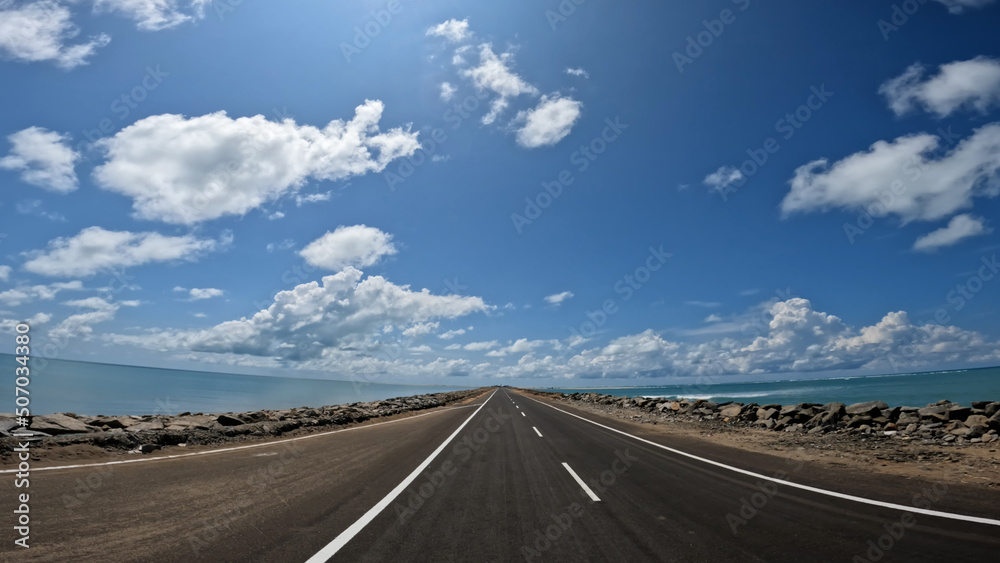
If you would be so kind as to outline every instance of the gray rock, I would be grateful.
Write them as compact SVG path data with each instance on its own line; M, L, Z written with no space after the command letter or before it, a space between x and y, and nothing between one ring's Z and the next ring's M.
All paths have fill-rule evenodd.
M936 405L927 407L918 410L918 415L923 419L928 419L934 421L944 422L949 420L948 411L947 407L940 405Z
M845 408L846 414L854 416L860 415L881 416L881 409L887 409L888 405L881 401L869 401L867 402L853 404Z
M131 425L128 429L130 432L164 430L164 424L159 420L152 420L141 422Z
M762 408L757 409L757 416L758 420L768 420L776 418L779 412L776 408Z
M28 429L44 432L50 435L56 435L91 432L91 428L87 426L84 422L64 414L52 414L54 415L33 416Z
M832 402L823 405L820 407L823 411L836 413L839 415L845 414L846 406L844 403L836 402Z
M226 414L216 416L216 421L223 426L236 426L244 424L244 421L237 417ZM313 412L312 417L317 416L317 412L311 410L307 412Z
M964 420L972 414L971 409L972 408L960 406L953 406L948 409L948 416L949 420Z
M720 415L727 418L732 418L740 415L743 409L742 405L736 404L731 404L727 406L722 408L719 412Z
M984 415L971 415L966 418L964 422L966 426L972 427L973 426L978 426L989 427L989 419Z

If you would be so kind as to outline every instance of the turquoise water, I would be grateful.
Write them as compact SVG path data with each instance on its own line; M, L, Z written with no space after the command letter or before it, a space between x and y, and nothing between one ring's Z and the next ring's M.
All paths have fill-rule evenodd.
M552 390L567 393L590 391L621 396L639 396L673 398L707 399L716 402L732 401L736 402L766 404L770 403L795 404L804 402L821 403L836 401L849 404L880 399L893 406L922 406L945 399L967 405L972 401L1000 401L1000 367L902 374L746 383L728 383L606 388L561 388Z
M376 383L246 375L113 365L63 360L45 359L46 364L35 363L29 388L32 414L49 414L57 412L71 412L90 415L159 414L176 414L184 411L209 413L235 412L308 406L313 407L375 400L463 389L458 387L381 384ZM9 366L10 398L5 405L0 403L0 412L14 412L13 378L15 362L13 356L0 353L0 366Z

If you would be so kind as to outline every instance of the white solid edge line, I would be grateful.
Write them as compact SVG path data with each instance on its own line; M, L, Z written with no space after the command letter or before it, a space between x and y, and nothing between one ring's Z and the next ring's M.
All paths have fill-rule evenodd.
M456 409L476 406L475 404L452 407L393 420L312 434L291 438L234 447L203 451L146 458L140 458L96 463L46 467L32 467L33 472L95 467L164 460L219 453L269 446L355 430L394 423ZM0 474L16 473L19 469L10 469L8 470L0 470Z
M567 463L563 462L562 464L569 473L591 499L596 502L600 502L600 499L586 484L574 471Z
M525 413L522 411L521 414L526 417Z
M528 397L529 399L574 417L614 432L671 452L683 456L738 473L769 481L783 485L837 498L880 507L950 519L996 526L1000 526L1000 520L951 513L908 506L887 502L874 500L814 487L772 477L731 466L666 446L599 423L558 408L541 401Z
M306 563L325 563L343 547L357 534L374 519L408 486L419 477L421 473L433 460L448 445L488 402L496 391L479 406L473 414L469 417L416 468L398 485L362 516L317 553L308 559Z
M538 427L532 427L533 429L539 437L543 437L541 433L537 428Z

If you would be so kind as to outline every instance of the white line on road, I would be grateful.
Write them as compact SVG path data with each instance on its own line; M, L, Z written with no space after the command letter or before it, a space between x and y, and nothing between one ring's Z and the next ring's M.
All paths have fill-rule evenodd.
M951 513L914 507L860 497L801 484L768 476L728 465L679 450L642 438L588 419L532 398L527 397L534 401L579 419L614 432L685 457L745 475L787 486L837 498L880 507L950 519L996 526L1000 526L1000 520Z
M526 416L524 412L523 411L521 412L522 416Z
M486 399L475 412L469 417L416 468L406 478L360 518L317 553L308 559L306 563L325 563L343 547L368 524L373 520L408 486L419 477L421 473L444 449L478 413L492 397L496 391Z
M533 429L539 437L543 437L541 433L537 428L538 427L532 427Z
M32 468L34 472L105 466L156 461L228 452L254 448L270 446L355 430L394 423L456 409L477 406L475 403L470 405L458 406L431 412L423 413L399 419L357 426L349 428L318 433L302 436L247 445L203 451L146 458L142 458L96 463ZM18 469L0 470L0 474L17 473Z
M565 468L580 486L584 491L592 500L596 502L600 502L600 499L587 485L574 471L567 463L563 462L562 464Z

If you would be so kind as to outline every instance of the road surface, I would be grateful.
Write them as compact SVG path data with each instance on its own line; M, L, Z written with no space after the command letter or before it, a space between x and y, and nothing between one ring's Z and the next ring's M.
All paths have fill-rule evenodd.
M32 474L32 548L15 550L9 530L0 556L10 561L238 561L242 562L399 561L990 561L1000 552L1000 494L958 484L839 472L794 464L776 456L747 453L701 441L665 436L648 429L591 414L501 387L468 406L448 408L345 431L244 449L160 461L37 471ZM12 476L4 473L5 499L13 499Z

